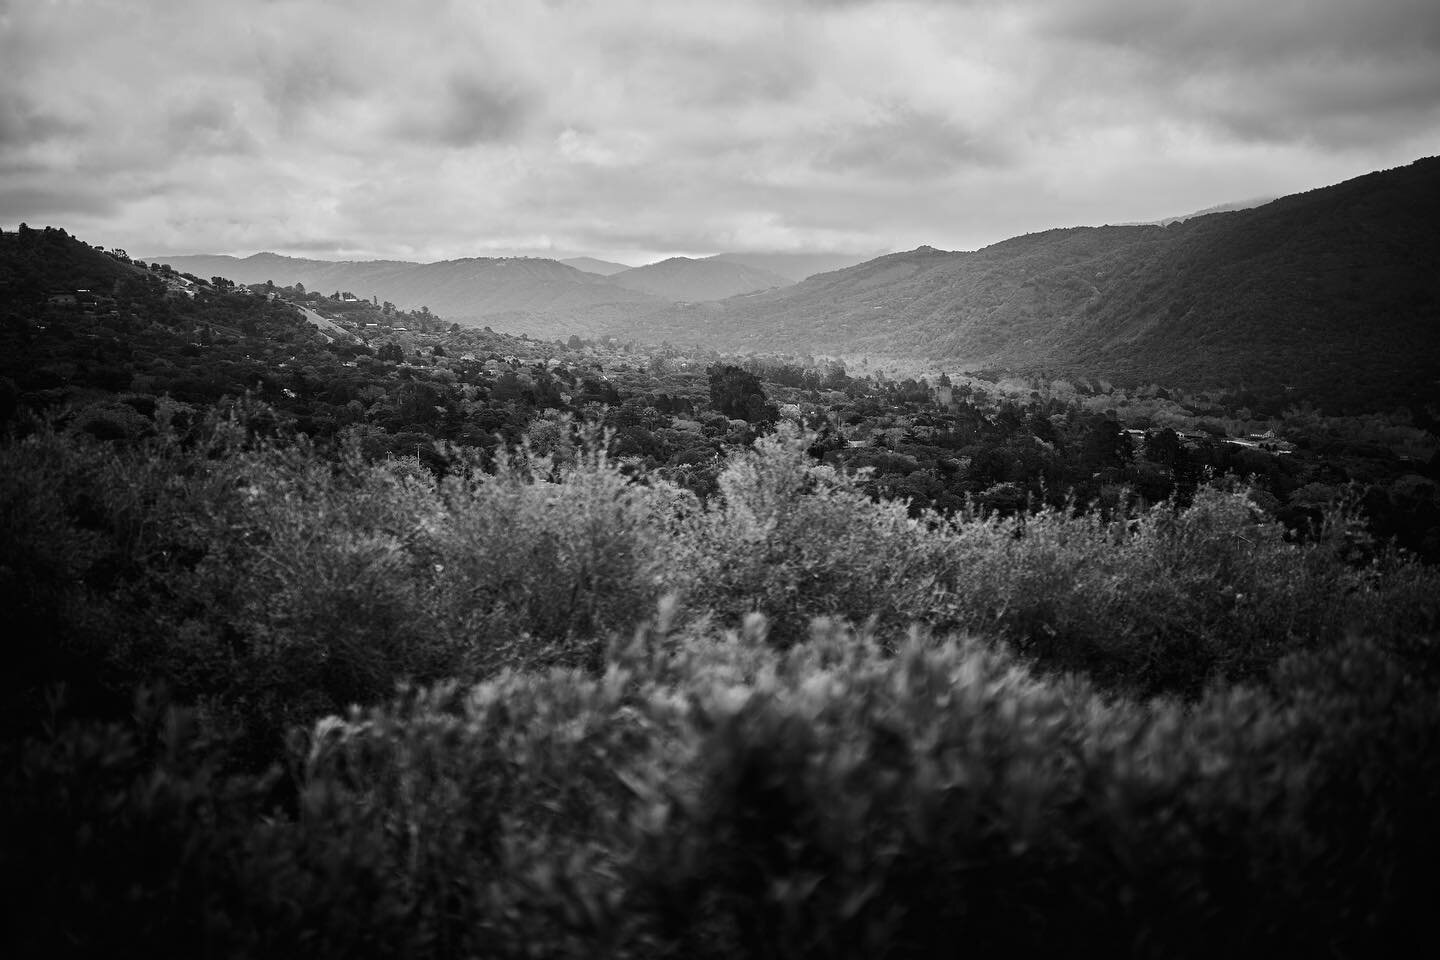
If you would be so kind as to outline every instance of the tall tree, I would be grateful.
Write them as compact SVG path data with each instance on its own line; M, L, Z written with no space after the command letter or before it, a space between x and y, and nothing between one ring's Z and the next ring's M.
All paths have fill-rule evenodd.
M707 369L712 407L732 419L741 419L757 423L772 422L778 417L778 411L769 401L757 376L735 366L717 364Z

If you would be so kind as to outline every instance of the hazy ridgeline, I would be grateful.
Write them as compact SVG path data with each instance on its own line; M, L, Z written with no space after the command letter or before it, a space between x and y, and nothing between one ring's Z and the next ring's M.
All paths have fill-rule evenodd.
M1183 510L1166 503L1132 516L1049 508L1007 519L923 514L865 496L853 478L816 463L790 427L730 456L713 499L619 469L597 437L578 437L562 459L454 450L443 480L414 462L258 438L242 416L175 430L160 403L156 435L128 449L37 428L0 450L0 570L13 653L5 676L4 851L10 937L17 952L350 956L373 951L414 956L903 956L1090 946L1154 956L1375 951L1418 929L1428 916L1422 890L1440 845L1431 802L1440 793L1435 638L1440 579L1433 570L1366 546L1351 518L1335 512L1308 542L1297 545L1238 485L1203 488Z

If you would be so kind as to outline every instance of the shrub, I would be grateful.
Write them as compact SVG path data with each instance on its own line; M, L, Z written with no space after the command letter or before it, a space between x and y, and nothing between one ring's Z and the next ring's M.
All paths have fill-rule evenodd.
M1104 683L1148 694L1173 691L1196 697L1211 680L1256 681L1286 653L1338 639L1350 625L1377 630L1414 604L1393 604L1398 586L1350 567L1330 543L1288 544L1283 527L1256 507L1243 488L1202 487L1187 508L1165 502L1133 515L1104 516L1048 506L1012 520L967 516L954 523L943 543L947 563L928 618L1011 639L1019 650L1054 669L1080 671Z
M871 636L827 623L783 653L765 641L761 623L724 635L666 623L613 648L606 671L507 672L480 685L406 690L386 704L323 720L291 740L292 802L276 807L276 774L225 774L224 747L180 712L141 708L127 725L56 726L6 758L5 815L7 876L52 878L9 891L22 910L15 935L25 952L158 949L164 942L247 955L347 956L372 951L420 956L937 956L962 943L981 953L1046 953L1074 945L1144 956L1268 955L1280 950L1368 953L1396 946L1428 923L1424 878L1440 846L1428 800L1440 786L1432 739L1440 726L1434 649L1359 640L1286 659L1269 692L1237 686L1196 702L1111 700L1081 681L1039 678L1006 652L973 640L933 641L916 634L892 655Z
M491 473L473 469L442 484L443 522L436 525L436 605L449 620L448 630L465 639L473 671L482 676L504 666L584 665L597 670L609 632L629 633L640 611L651 609L660 595L661 546L667 536L668 517L694 498L662 482L646 487L630 481L605 451L603 442L590 442L568 463L556 464L546 458L500 456Z
M753 449L732 455L719 478L720 496L686 519L671 543L668 585L678 591L692 610L714 614L724 623L737 624L750 611L765 614L773 641L783 647L805 636L814 616L840 616L859 623L871 618L900 631L910 620L923 618L934 579L930 565L929 534L924 525L911 520L904 505L869 501L852 477L814 462L806 452L815 437L783 423L774 435L757 440Z

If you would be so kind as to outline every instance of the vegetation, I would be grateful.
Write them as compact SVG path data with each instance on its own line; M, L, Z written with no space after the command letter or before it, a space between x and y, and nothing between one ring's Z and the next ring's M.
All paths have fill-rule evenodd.
M549 343L434 325L318 331L278 298L222 289L175 294L162 270L128 268L105 302L48 305L40 289L5 299L7 436L0 448L0 596L9 618L0 757L7 956L127 953L258 956L930 956L956 949L1042 953L1078 944L1148 956L1368 954L1410 942L1429 922L1425 877L1440 849L1430 798L1439 794L1440 572L1366 528L1363 497L1313 497L1306 516L1286 516L1277 478L1395 461L1392 450L1319 455L1360 424L1293 410L1292 452L1246 450L1275 471L1247 479L1203 470L1246 418L1205 398L1071 386L855 377L838 363L723 358L581 340ZM1124 401L1150 422L1137 441L1099 408ZM1216 438L1194 442L1160 422L1204 413ZM1394 446L1425 450L1427 429L1390 423ZM938 492L910 495L898 483L933 468ZM1140 468L1168 486L1127 493ZM31 230L82 262L94 253Z

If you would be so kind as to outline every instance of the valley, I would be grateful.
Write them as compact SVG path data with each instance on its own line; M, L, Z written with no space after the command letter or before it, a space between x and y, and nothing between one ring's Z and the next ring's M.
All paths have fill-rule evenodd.
M90 890L64 914L68 938L145 947L246 941L266 954L334 955L441 940L579 955L603 939L626 955L691 956L712 941L686 932L696 916L743 939L829 956L900 909L926 939L951 931L957 901L980 911L964 928L982 946L1027 953L1056 945L1027 915L1061 918L1089 942L1125 942L1139 901L1158 951L1172 957L1379 941L1422 922L1421 881L1437 847L1424 797L1440 784L1433 753L1440 548L1440 407L1433 398L1433 276L1426 271L1433 161L1400 174L1177 224L1047 231L965 254L921 248L793 281L755 266L671 261L602 276L543 259L299 266L274 257L146 263L48 228L0 232L0 590L15 633L0 715L4 821L28 825L6 853L39 882L12 892L28 942L52 944L62 891ZM732 856L785 883L813 882L806 915L755 887ZM717 296L739 279L768 287L711 301L681 302L681 282ZM1226 849L1246 879L1215 882L1205 864ZM776 853L775 835L823 872L820 879ZM418 307L380 295L411 289Z

